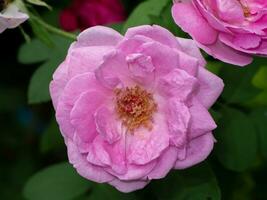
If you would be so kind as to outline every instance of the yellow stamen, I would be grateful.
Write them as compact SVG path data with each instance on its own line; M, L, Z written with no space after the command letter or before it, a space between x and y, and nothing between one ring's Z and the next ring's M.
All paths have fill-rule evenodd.
M142 126L150 130L152 129L152 119L153 113L157 111L157 105L155 102L151 93L149 93L138 86L134 87L122 89L117 89L115 90L116 100L116 110L119 117L122 121L124 126L126 126L129 131L132 132L136 129Z
M248 3L244 3L240 1L242 0L238 0L242 7L243 11L245 17L249 17L250 15L250 10L247 4Z

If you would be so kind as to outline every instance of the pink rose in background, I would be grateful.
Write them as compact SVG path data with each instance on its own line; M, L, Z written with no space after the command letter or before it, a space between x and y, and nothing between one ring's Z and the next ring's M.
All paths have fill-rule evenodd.
M67 8L60 13L60 25L64 30L69 31L74 31L78 29L84 30L85 29L97 25L101 25L114 23L121 22L125 20L125 12L120 0L73 0L71 6Z
M77 170L80 175L90 180L101 183L109 183L122 192L128 192L143 188L153 179L164 178L171 169L183 169L194 165L206 159L212 150L215 140L211 131L217 127L208 110L222 92L223 84L221 79L205 69L205 62L193 40L176 38L167 30L158 26L141 26L129 29L124 36L109 28L98 26L87 29L82 32L71 46L65 60L58 68L53 76L53 80L50 85L50 91L54 107L56 111L56 118L68 149L69 160Z
M267 0L175 0L172 10L172 14L175 21L184 31L189 33L197 42L199 46L209 54L220 60L236 65L244 66L252 62L252 56L254 55L267 56Z

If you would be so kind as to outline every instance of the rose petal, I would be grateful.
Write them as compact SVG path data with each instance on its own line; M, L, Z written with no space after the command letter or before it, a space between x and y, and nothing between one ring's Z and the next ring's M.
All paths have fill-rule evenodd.
M156 25L151 26L147 25L142 25L144 26L140 26L128 29L124 36L127 38L131 38L138 35L142 35L147 37L153 39L153 40L170 47L177 48L179 48L179 44L175 39L175 38L172 33L168 31L168 30Z
M70 122L70 113L75 103L81 95L83 93L88 91L88 86L92 86L91 87L104 92L107 95L107 91L103 88L99 84L95 78L94 74L89 72L89 73L84 74L76 76L69 81L64 89L64 90L58 101L57 107L56 110L56 118L60 126L61 132L65 135L72 138L75 130Z
M212 45L206 46L202 44L198 43L198 46L208 53L209 54L213 56L213 57L225 62L240 66L244 66L249 64L252 62L253 58L249 55L235 50L227 46L220 41L218 39L216 43Z
M179 56L178 51L176 51L173 49L156 42L149 42L151 43L146 43L141 46L140 49L140 53L141 53L152 58L152 62L156 70L155 72L160 76L165 74L178 67L179 65Z
M190 167L199 163L206 159L212 150L213 149L214 141L215 141L213 136L210 132L206 134L196 138L189 143L187 149L186 158L183 160L178 160L175 165L175 169L184 169Z
M172 8L172 15L175 21L184 31L188 33L196 40L201 43L206 44L212 44L216 41L217 37L217 31L214 30L205 20L201 15L194 7L191 3L185 2L187 3L175 3Z
M213 130L217 127L212 117L209 113L207 109L196 100L194 100L193 104L189 109L191 117L191 125L189 129L189 138L192 139L200 136L201 135L208 133L206 132L210 132Z
M57 106L58 100L61 95L62 91L63 93L64 88L67 83L68 79L68 66L65 61L60 64L60 65L56 70L53 75L53 79L50 84L49 88L53 105L56 110Z
M177 100L177 99L174 98L169 100L168 105L166 120L167 119L169 133L171 142L177 147L181 147L180 148L184 146L187 140L188 134L188 130L190 117L190 113L187 107L182 103Z
M155 68L152 62L152 60L150 56L146 56L142 54L138 53L134 53L136 54L131 54L126 57L126 62L127 60L129 70L131 74L132 78L143 85L148 85L154 82L155 75L154 72Z
M94 116L96 127L97 132L109 143L111 144L115 142L120 139L122 132L121 134L120 127L122 126L120 122L118 122L113 118L115 117L113 112L106 107L105 106L101 106L96 112Z
M217 99L221 93L224 87L224 83L223 82L219 77L213 74L207 70L203 68L200 68L199 71L198 75L199 85L199 93L198 91L197 97L202 104L203 105L207 108L210 108L214 103Z
M96 46L114 46L118 44L122 39L123 37L116 31L110 28L102 26L95 26L90 28L89 28L82 32L82 34L81 32L77 38L76 47Z
M94 91L90 91L82 93L75 103L71 111L70 116L70 121L72 125L76 131L76 133L83 142L91 143L97 134L96 127L94 119L94 114L97 108L103 103L105 99L104 95L98 92Z
M68 153L69 161L74 167L80 175L90 180L100 183L109 182L115 179L114 178L114 177L106 172L105 173L104 169L90 164L86 161L86 157L80 153L79 152L76 145L69 139L66 142L66 143L68 147Z
M157 164L153 170L148 174L148 178L151 180L152 179L160 179L165 177L168 173L174 166L176 162L177 158L177 149L174 147L169 147L168 149L163 152L161 156L158 160Z
M188 99L195 90L197 87L198 83L196 78L190 75L184 71L179 69L175 69L163 77L160 78L158 84L158 89L161 94L172 97L174 97L178 100L183 101L187 101Z
M74 48L73 49L69 51L67 59L68 70L68 74L69 78L71 78L77 75L89 72L94 72L104 61L104 57L109 54L115 50L113 48L106 46L92 46L88 47Z
M201 53L199 48L194 40L181 38L177 38L178 41L181 47L182 47L181 52L184 52L184 54L190 55L198 60L198 63L200 67L204 67L206 64L206 62Z
M167 126L166 122L165 124L164 116L158 113L155 113L153 117L153 128L151 131L145 128L140 128L136 130L132 136L129 132L128 134L128 138L127 142L128 148L129 148L127 153L128 161L129 163L139 165L143 165L159 157L161 153L164 149L168 147L169 143L169 136L167 130L166 132Z
M144 188L149 182L150 181L122 181L117 179L114 180L108 183L112 185L117 189L122 192L127 193Z

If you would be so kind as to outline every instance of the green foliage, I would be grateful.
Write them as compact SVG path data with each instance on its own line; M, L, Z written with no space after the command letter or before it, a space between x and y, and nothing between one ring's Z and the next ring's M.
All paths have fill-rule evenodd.
M52 46L53 44L52 40L48 31L47 31L45 27L41 26L40 25L36 19L37 18L33 18L34 15L31 13L30 12L30 17L29 21L32 28L32 30L36 37L42 41L44 43L49 46Z
M251 119L254 124L256 128L256 130L258 134L260 148L260 152L261 154L266 160L267 162L267 133L266 129L267 119L267 107L261 107L263 108L254 109L250 115Z
M175 35L181 37L186 37L187 34L182 31L175 23L172 17L171 10L172 4L173 6L172 1L167 2L165 5L162 9L160 13L160 14L155 15L151 15L149 16L151 23L152 24L156 24L161 26L167 29Z
M59 149L60 147L64 146L64 143L63 138L59 130L58 124L57 123L55 119L53 118L50 123L46 130L45 131L42 136L40 145L40 149L42 153L46 153L50 151Z
M259 94L254 97L249 103L248 101L248 105L253 106L267 106L267 71L267 66L263 66L261 67L260 67L256 74L254 76L252 80L252 84L256 87L262 90Z
M149 0L139 4L131 14L126 21L122 30L123 34L129 28L135 26L147 24L151 24L154 22L151 20L151 16L159 16L164 8L170 1L171 0Z
M222 107L221 112L223 117L221 119L218 123L218 127L215 134L217 141L218 141L215 146L216 148L216 154L218 158L222 165L228 169L236 171L243 171L248 169L254 165L257 154L258 146L257 136L255 128L251 122L251 118L246 114L234 108Z
M100 199L117 200L136 200L137 198L135 194L133 193L125 194L120 192L111 186L106 184L96 184L93 189L88 198L89 199L96 200Z
M152 188L155 195L160 199L177 200L202 200L207 199L216 200L220 200L220 190L216 178L213 173L211 168L207 163L203 163L189 169L184 170L180 171L174 171L163 180L159 181L155 181L151 183Z
M224 66L223 66L224 64L220 62L210 61L208 61L207 64L206 68L211 72L217 75L219 75L219 74L221 70Z
M234 66L225 64L220 71L220 75L223 79L225 84L224 92L223 90L222 96L227 102L228 103L234 103L243 104L252 99L258 94L260 93L260 90L252 85L251 81L257 70L257 68L255 65L255 61L254 63L246 67L241 68L241 67Z
M70 164L66 163L62 163L60 164L54 165L47 168L38 172L29 179L24 188L23 193L25 198L29 200L70 200L83 194L90 189L91 183L79 176Z
M50 10L52 10L52 7L45 2L41 0L26 0L27 2L34 5L41 6L48 8Z
M256 74L254 76L252 80L253 85L258 88L262 89L267 90L267 67L260 67Z
M19 53L19 60L21 63L30 64L43 61L43 63L36 71L32 77L30 83L28 93L28 103L38 103L45 102L50 100L49 89L49 84L52 79L52 75L55 70L58 66L64 59L66 55L67 50L71 42L70 40L57 36L51 36L54 45L50 48L36 39L34 39L29 43L25 44L20 48Z

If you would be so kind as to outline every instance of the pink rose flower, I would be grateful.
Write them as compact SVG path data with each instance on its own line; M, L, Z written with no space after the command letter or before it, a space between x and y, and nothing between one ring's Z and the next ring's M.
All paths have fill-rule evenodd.
M64 30L69 31L74 31L78 29L84 30L85 29L97 25L102 25L114 23L121 22L125 20L125 14L124 9L120 1L121 0L73 0L71 6L63 10L60 14L60 25Z
M184 31L189 33L203 50L218 59L231 64L243 66L252 62L252 56L254 55L267 56L267 0L175 0L172 10L172 14L175 21Z
M7 1L3 1L0 5L0 33L1 33L7 29L11 29L16 27L18 26L29 18L27 14L20 12L16 5L12 3L11 4L7 4ZM1 10L2 9L4 10Z
M80 175L90 180L101 183L109 183L122 192L128 192L142 188L150 182L150 180L163 178L172 169L184 169L205 160L213 148L214 138L211 131L217 127L208 110L222 92L223 86L222 80L204 68L206 63L194 42L188 39L176 38L167 30L158 26L141 26L129 29L124 37L117 32L109 28L98 26L83 31L71 46L65 60L54 73L50 88L51 97L56 111L56 118L67 146L69 160L77 170Z

